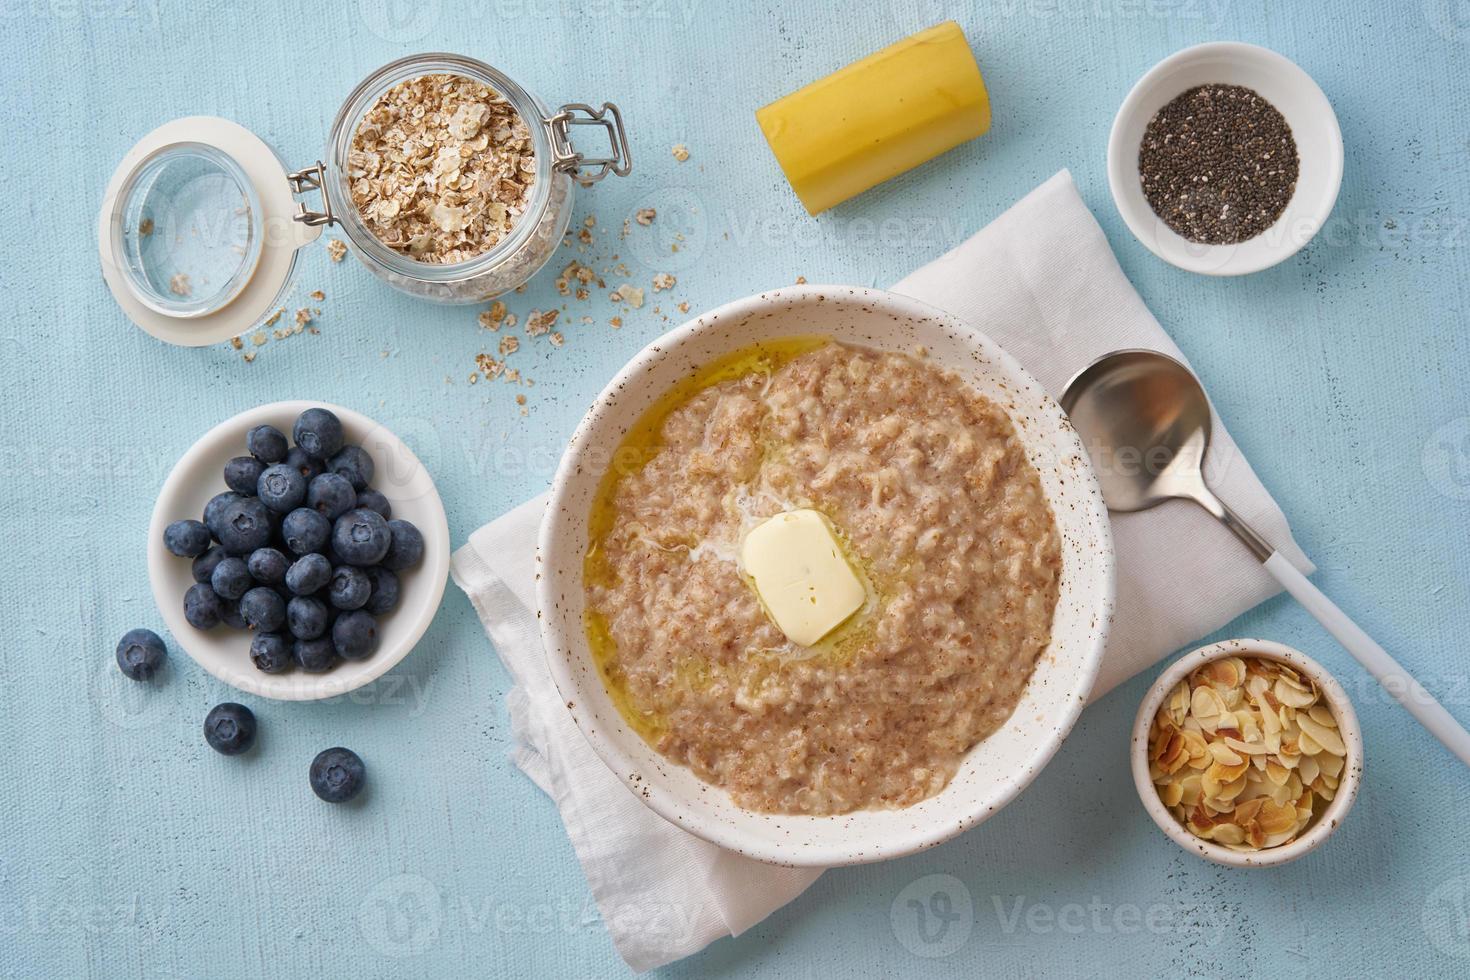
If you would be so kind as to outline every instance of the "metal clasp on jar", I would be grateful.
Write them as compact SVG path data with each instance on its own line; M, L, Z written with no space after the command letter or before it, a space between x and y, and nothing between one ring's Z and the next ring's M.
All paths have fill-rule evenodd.
M611 173L626 177L631 172L631 157L624 126L619 109L614 103L604 103L600 110L581 103L564 104L556 113L545 120L550 133L554 170L568 174L583 185L595 183ZM574 126L599 126L607 133L611 156L590 157L576 150L570 138L570 129Z
M324 188L326 170L323 161L318 161L314 166L287 174L293 194L301 194L313 189L320 192L323 211L309 211L304 203L298 202L298 209L292 219L308 226L329 225L338 222L332 210L329 198Z

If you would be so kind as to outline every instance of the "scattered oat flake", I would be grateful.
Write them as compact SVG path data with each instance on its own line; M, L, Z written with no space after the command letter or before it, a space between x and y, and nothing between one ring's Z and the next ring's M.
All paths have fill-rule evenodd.
M548 333L555 324L560 314L559 310L554 309L543 312L538 310L531 311L526 317L525 330L528 335L534 337Z
M518 393L515 397L516 403L519 405L524 405L527 403L527 399L526 395L522 393Z
M507 317L507 308L504 302L497 300L487 309L480 312L478 319L481 327L491 330L498 330Z
M169 284L169 291L175 295L182 297L189 297L192 293L192 287L189 274L179 273L171 277Z
M635 214L635 219L638 224L645 227L652 225L656 217L656 210L652 207L639 209Z
M295 325L298 330L313 321L313 311L307 308L299 308L295 314Z
M807 284L807 279L803 276L797 276L795 280L795 284Z
M552 346L559 348L564 345L565 339L561 333L557 332L552 332L549 336L549 340Z
M677 280L672 274L665 272L661 272L654 275L652 279L652 288L655 293L665 290L672 289L676 284Z
M256 346L262 346L267 343L268 338L264 330L258 330L251 338L252 343Z
M320 289L310 292L308 297L318 302L321 302L325 300L325 293Z
M264 326L273 326L281 317L285 313L285 308L283 307L275 310L269 317L264 320Z
M478 372L471 372L468 377L467 382L472 385L478 383L479 378L480 376Z
M343 241L336 239L329 239L326 245L327 252L330 258L334 263L342 261L348 250L347 246Z
M614 303L625 303L634 308L642 308L644 301L644 292L642 288L636 287L629 283L624 283L611 293L609 297Z
M243 343L241 337L235 336L230 341L232 348L239 351L243 346Z
M255 352L248 351L243 353L243 358L246 363L253 363L256 357Z
M611 327L614 329L620 329L623 325L623 321L621 317L612 317L609 322Z
M519 339L513 335L507 335L501 337L498 348L499 354L503 357L510 355L517 351L519 347Z
M678 303L677 307L680 313L688 313L690 309L690 303L686 301Z
M590 229L596 227L596 219L595 215L588 214L584 219L583 223L586 229Z
M689 160L690 152L686 145L681 143L673 146L671 151L676 161L681 163Z

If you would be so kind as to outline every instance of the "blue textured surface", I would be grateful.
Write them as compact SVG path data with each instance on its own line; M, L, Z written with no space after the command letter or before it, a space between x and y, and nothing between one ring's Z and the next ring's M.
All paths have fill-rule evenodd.
M1466 308L1470 279L1470 14L1455 0L1319 5L1217 0L1018 0L992 3L758 4L738 14L707 0L617 0L580 9L572 0L260 5L204 0L13 0L0 21L5 322L0 337L5 392L0 734L0 976L601 976L622 973L550 803L506 762L505 675L456 589L419 648L385 683L336 704L275 704L240 695L261 717L260 750L237 760L210 753L199 734L203 714L230 693L174 649L171 675L151 692L120 679L111 646L128 627L160 625L146 583L143 536L154 495L172 462L210 424L262 401L316 397L362 409L405 437L435 472L456 540L544 486L578 414L617 365L674 321L676 301L701 308L793 279L885 284L957 242L1060 167L1070 167L1134 283L1201 372L1237 438L1290 517L1325 589L1468 721L1470 426ZM1126 736L1146 675L1092 707L1058 757L1022 799L974 833L915 859L833 873L754 931L666 971L671 975L1311 975L1464 975L1470 968L1470 777L1380 693L1300 609L1277 599L1224 631L1290 642L1332 667L1355 695L1367 737L1367 777L1356 809L1328 847L1283 870L1229 873L1170 846L1140 810L1126 770ZM596 243L581 259L603 267L617 251L637 284L670 270L680 282L610 328L611 302L561 300L547 275L511 304L516 313L568 303L565 349L529 342L512 359L537 385L465 384L475 354L494 342L469 311L414 303L316 248L304 261L299 290L325 289L318 334L268 342L251 364L230 347L168 348L127 324L96 274L95 210L114 163L149 128L182 114L222 114L255 129L296 166L316 160L339 102L359 79L392 57L431 49L460 50L501 66L550 102L618 100L633 132L637 170L579 197L577 214L598 216ZM1108 198L1102 161L1111 115L1135 78L1185 44L1225 38L1263 43L1298 61L1334 101L1347 145L1346 181L1328 232L1286 265L1241 280L1211 281L1164 266L1128 235ZM813 221L800 212L757 133L751 110L802 83L946 16L964 23L991 89L996 123L988 136ZM309 758L333 743L355 747L370 765L371 796L357 807L319 805L306 785ZM645 204L688 225L678 254L643 230L619 242L621 221ZM694 154L678 165L668 149L680 141Z

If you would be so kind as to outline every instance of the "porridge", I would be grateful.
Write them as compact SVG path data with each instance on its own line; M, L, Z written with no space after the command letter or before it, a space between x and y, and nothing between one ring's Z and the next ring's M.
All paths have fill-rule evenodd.
M1059 536L1039 481L1004 410L924 359L803 337L743 352L717 362L663 398L641 419L620 448L594 504L585 568L588 637L606 686L625 719L660 753L728 791L741 807L767 812L821 814L909 806L942 790L970 748L1000 727L1011 714L1049 637L1061 569ZM743 540L772 516L813 511L829 524L863 589L858 609L810 646L798 646L778 627L741 560Z

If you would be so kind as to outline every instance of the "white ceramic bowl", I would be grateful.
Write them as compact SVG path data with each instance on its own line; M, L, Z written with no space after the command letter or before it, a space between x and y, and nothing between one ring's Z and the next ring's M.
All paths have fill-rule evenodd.
M1305 246L1329 218L1337 197L1343 172L1343 142L1336 116L1324 93L1302 69L1284 57L1265 48L1237 42L1213 42L1187 48L1163 60L1142 77L1125 98L1114 120L1108 146L1108 178L1115 204L1128 227L1143 244L1161 258L1181 268L1208 275L1229 276L1256 272L1281 262ZM1261 235L1234 245L1207 245L1189 242L1167 226L1153 211L1144 195L1139 176L1139 148L1147 125L1162 107L1190 88L1211 83L1241 85L1255 90L1281 112L1292 130L1299 156L1299 174L1295 193L1280 218Z
M1136 789L1149 814L1169 838L1186 850L1220 864L1235 867L1267 867L1290 863L1322 845L1341 823L1355 799L1361 782L1364 752L1359 722L1344 688L1320 664L1295 649L1276 642L1257 639L1232 639L1201 647L1176 660L1157 679L1140 706L1132 732L1131 766ZM1335 718L1348 753L1335 796L1297 839L1277 847L1255 852L1240 852L1196 837L1167 810L1149 776L1148 741L1151 724L1165 698L1179 682L1204 663L1232 656L1254 656L1284 662L1317 684Z
M404 658L422 636L439 607L447 581L450 546L445 510L429 475L412 451L398 437L359 412L322 402L288 401L264 405L236 415L211 429L184 454L165 480L153 512L148 539L148 569L155 601L176 642L209 673L239 690L278 700L319 700L349 692L381 676ZM393 518L411 521L422 533L425 544L424 560L417 567L400 572L401 590L399 606L380 620L380 647L371 657L361 661L342 661L330 672L315 674L295 669L278 675L257 671L248 656L252 633L221 626L207 632L194 629L183 617L183 595L193 583L190 559L173 556L163 547L163 531L171 521L199 518L207 501L226 489L221 472L229 458L246 454L245 437L252 426L271 423L290 438L292 426L300 412L313 406L331 409L342 421L347 441L363 446L375 461L373 487L389 498Z
M1113 610L1114 564L1107 514L1086 453L1058 406L1007 353L963 322L908 297L856 287L810 285L777 290L730 303L692 320L653 342L623 368L603 391L574 434L556 475L540 534L538 594L543 635L551 672L579 728L610 769L645 803L676 825L728 849L771 863L811 866L863 863L904 855L942 842L980 823L1015 797L1048 762L1079 715L1098 669ZM726 792L699 780L692 772L659 756L621 719L603 685L585 640L582 572L589 506L612 452L644 410L673 384L723 354L769 339L815 334L869 347L906 351L923 344L934 361L953 370L983 394L1007 407L1055 514L1062 542L1063 570L1051 645L1041 656L1020 703L1005 726L973 749L946 790L912 807L819 817L764 814L738 808Z

